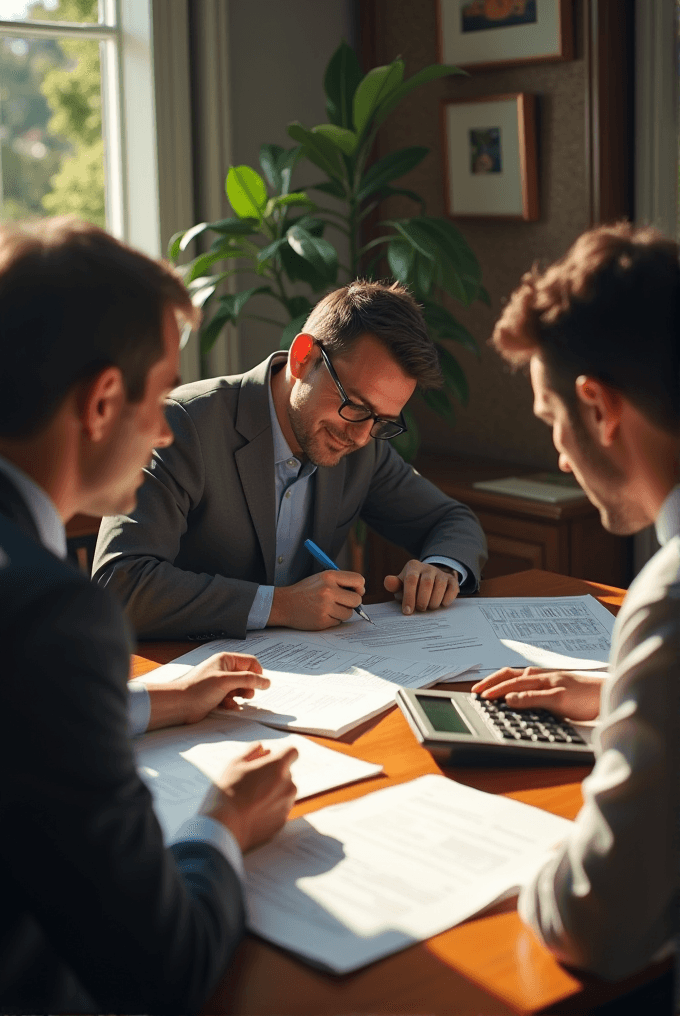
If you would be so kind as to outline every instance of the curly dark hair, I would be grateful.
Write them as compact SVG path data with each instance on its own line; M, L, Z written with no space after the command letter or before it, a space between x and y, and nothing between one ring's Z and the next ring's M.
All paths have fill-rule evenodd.
M536 352L544 361L549 383L569 407L575 405L575 381L580 374L596 378L624 394L648 419L665 430L675 433L680 425L680 267L678 263L678 246L651 227L637 228L626 222L596 227L580 236L564 256L542 272L536 266L523 276L496 325L490 341L506 360L515 365L525 365Z

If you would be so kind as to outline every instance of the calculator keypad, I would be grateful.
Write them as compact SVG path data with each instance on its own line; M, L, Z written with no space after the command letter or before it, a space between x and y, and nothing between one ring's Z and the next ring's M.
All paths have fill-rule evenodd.
M586 744L573 726L544 709L512 709L503 699L487 700L474 693L470 696L474 705L494 732L505 740L530 742L537 744Z

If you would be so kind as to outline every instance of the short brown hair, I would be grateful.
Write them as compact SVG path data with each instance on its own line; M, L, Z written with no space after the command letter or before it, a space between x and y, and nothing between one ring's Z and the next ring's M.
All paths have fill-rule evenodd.
M331 353L337 354L349 349L363 334L374 335L388 350L407 375L417 381L419 387L426 389L441 387L443 380L436 347L428 335L427 328L418 305L408 290L398 282L390 285L379 282L356 280L348 285L329 294L314 307L304 326L304 331L309 332Z
M130 248L97 227L69 216L0 226L0 363L6 379L0 401L0 435L18 438L33 435L49 422L75 383L93 377L109 365L121 369L128 399L134 403L142 398L149 367L163 355L163 316L171 309L193 324L196 317L188 292L173 270Z
M575 381L579 375L592 376L620 391L652 421L667 431L675 432L680 422L680 268L678 264L678 246L651 227L637 228L625 222L592 229L580 236L563 258L541 272L536 266L523 276L496 325L491 341L504 358L515 365L527 363L534 353L541 353L550 385L569 406L575 403Z

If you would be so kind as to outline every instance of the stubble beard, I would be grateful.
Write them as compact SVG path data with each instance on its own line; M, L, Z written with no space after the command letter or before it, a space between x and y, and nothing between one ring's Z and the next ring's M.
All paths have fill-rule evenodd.
M329 448L324 439L325 431L341 443L346 444L346 435L337 431L326 423L313 434L303 419L302 414L295 406L289 404L287 408L288 418L297 443L301 451L312 464L318 467L334 467L347 455L355 451L357 446L353 443L345 449L337 450Z

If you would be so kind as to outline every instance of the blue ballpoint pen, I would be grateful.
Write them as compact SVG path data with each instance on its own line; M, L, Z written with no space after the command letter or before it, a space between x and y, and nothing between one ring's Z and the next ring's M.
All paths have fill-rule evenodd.
M330 559L312 540L308 539L303 543L305 547L317 561L332 570L340 570L337 564ZM354 609L363 619L375 625L371 618L367 615L362 606L357 606Z

